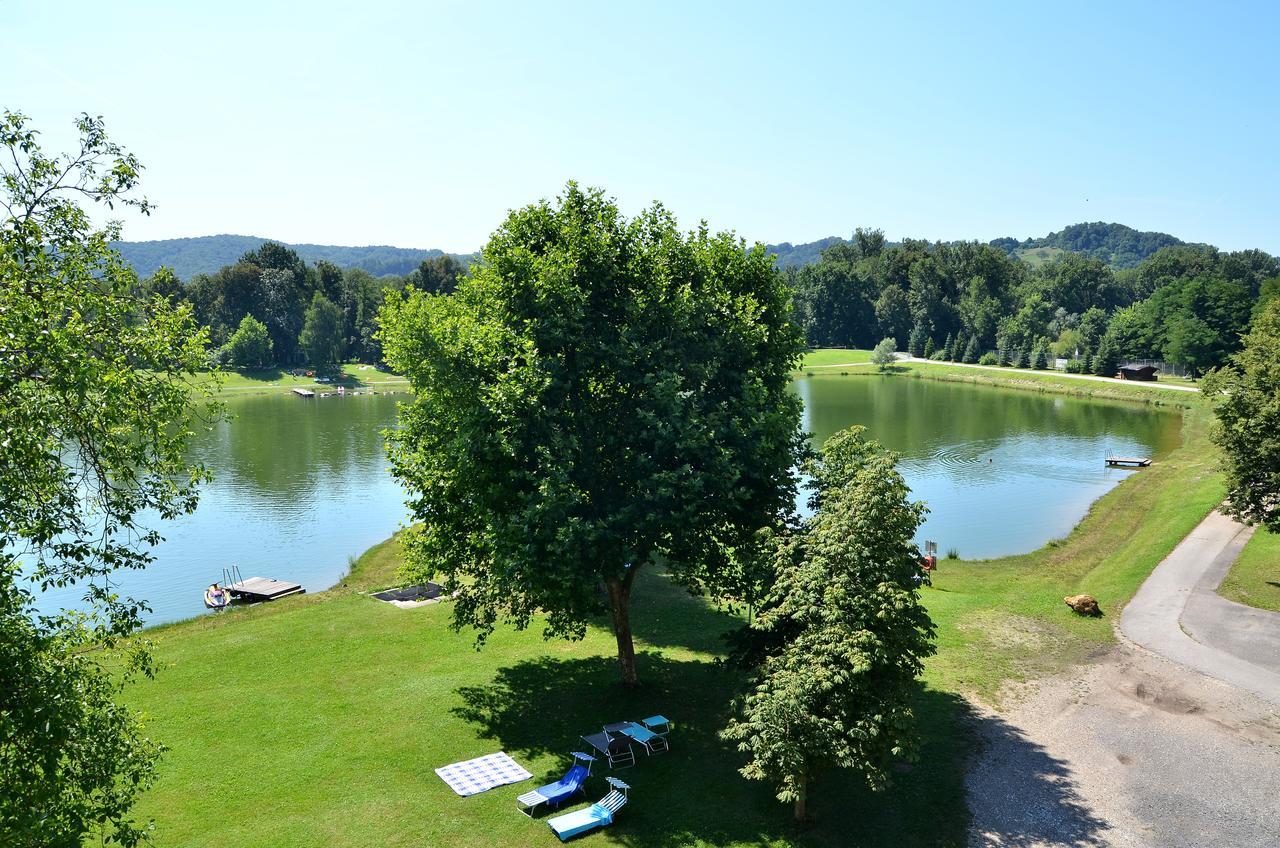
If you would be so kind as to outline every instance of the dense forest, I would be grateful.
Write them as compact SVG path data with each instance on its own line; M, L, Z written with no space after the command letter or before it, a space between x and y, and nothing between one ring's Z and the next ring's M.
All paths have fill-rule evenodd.
M1099 222L1075 224L1041 238L1028 238L1022 241L1009 237L993 239L989 244L1032 264L1038 264L1044 257L1052 257L1064 252L1079 253L1099 260L1115 269L1132 268L1164 247L1185 244L1181 240L1164 233L1139 231L1120 224ZM778 265L783 268L797 267L818 262L824 250L836 244L852 242L834 235L814 242L795 244L786 242L766 247L778 256Z
M1096 222L1075 224L1041 238L1021 241L1008 237L993 240L990 244L1022 258L1036 249L1049 248L1080 254L1098 260L1116 269L1133 268L1163 248L1185 244L1181 240L1164 233L1138 231L1120 224Z
M1115 270L1097 257L1069 252L1033 268L1001 247L978 243L933 243L911 239L889 245L879 231L858 230L852 241L830 245L815 264L788 269L796 294L796 314L811 345L870 348L886 336L894 339L898 348L919 355L973 362L984 356L1001 364L1042 365L1052 356L1072 359L1071 369L1113 374L1118 360L1154 359L1177 363L1195 374L1218 365L1239 348L1256 304L1280 292L1280 260L1259 250L1225 253L1207 245L1168 245L1132 269Z
M1112 374L1121 360L1150 359L1175 363L1194 375L1221 364L1238 349L1256 304L1280 290L1280 260L1256 249L1231 253L1117 225L1083 224L1039 240L980 242L887 241L880 231L859 229L849 241L836 238L794 247L777 259L795 290L795 316L811 345L871 348L885 338L917 356L1042 367L1062 357L1071 369ZM404 274L382 274L324 257L310 262L298 248L278 243L250 241L255 245L214 272L183 276L175 270L160 268L140 283L143 292L190 303L198 321L210 329L217 362L237 366L382 360L374 323L387 291L411 285L437 292L451 292L467 265L451 256L430 250ZM1053 250L1038 265L1021 260L1019 250ZM1128 269L1112 267L1158 246L1154 253ZM323 256L354 257L331 251L372 249L322 247Z
M353 359L370 362L381 361L381 348L375 336L375 319L388 290L411 286L433 292L451 292L466 266L452 257L440 253L425 259L404 276L376 276L361 268L342 268L324 258L310 265L292 247L267 241L212 273L198 273L185 282L171 269L163 267L138 282L139 294L145 297L158 296L175 303L189 303L198 323L209 328L215 362L236 367L308 364L322 366Z
M215 235L201 237L132 242L118 242L113 245L140 276L150 276L163 267L169 268L182 279L190 279L199 274L210 274L225 266L233 264L246 254L260 249L270 240L261 237L232 235ZM313 244L284 244L307 263L327 262L342 268L356 268L366 271L376 277L391 275L403 276L409 274L424 261L444 255L443 251L432 249L415 249L386 246L367 246L355 247ZM464 264L469 260L469 255L453 255Z

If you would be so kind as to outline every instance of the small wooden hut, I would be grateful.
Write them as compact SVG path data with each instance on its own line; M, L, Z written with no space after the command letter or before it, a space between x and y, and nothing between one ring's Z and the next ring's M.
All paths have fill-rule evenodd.
M1117 376L1121 379L1139 381L1157 381L1156 373L1158 370L1155 366L1147 365L1127 364L1119 367Z

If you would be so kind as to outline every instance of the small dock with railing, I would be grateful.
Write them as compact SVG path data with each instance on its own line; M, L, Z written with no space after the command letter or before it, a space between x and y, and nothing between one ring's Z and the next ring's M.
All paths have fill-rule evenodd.
M1136 469L1149 467L1151 464L1151 459L1142 457L1130 457L1108 456L1105 461L1107 467L1126 468Z
M295 395L306 398L315 398L316 392L312 390L303 388L293 388L292 391Z
M246 578L240 574L238 567L233 566L229 569L224 569L224 587L235 600L252 603L273 600L295 594L305 593L305 588L296 583L264 577L254 576Z

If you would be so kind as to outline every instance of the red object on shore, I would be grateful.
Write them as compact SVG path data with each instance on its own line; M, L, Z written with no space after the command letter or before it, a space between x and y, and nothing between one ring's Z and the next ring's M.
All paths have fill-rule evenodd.
M928 571L936 570L937 564L937 557L932 555L924 557L921 562L923 570Z

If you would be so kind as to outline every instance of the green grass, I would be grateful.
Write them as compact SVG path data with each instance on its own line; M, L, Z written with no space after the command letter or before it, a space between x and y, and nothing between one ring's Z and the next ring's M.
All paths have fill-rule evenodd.
M542 641L537 626L521 634L502 627L478 653L469 635L450 631L448 603L402 611L362 594L394 583L400 552L396 539L367 551L346 581L332 590L151 630L162 672L129 690L130 701L148 715L152 735L169 746L157 785L142 798L138 812L157 821L156 844L194 846L469 846L558 844L543 822L519 815L513 798L536 781L460 800L433 774L434 767L502 749L513 755L541 781L562 773L579 735L614 719L664 712L677 722L670 751L623 772L634 798L613 827L581 840L585 844L728 846L964 845L967 822L963 779L975 721L999 732L1016 732L1000 722L971 715L969 698L1000 704L1018 682L1064 669L1114 639L1111 624L1146 575L1223 496L1206 430L1210 412L1197 401L1184 414L1183 445L1102 497L1071 535L1034 553L984 562L944 561L924 597L937 627L939 654L928 662L917 709L923 741L921 762L899 773L892 789L874 796L848 775L826 775L814 785L811 826L797 828L767 787L737 775L742 756L717 738L744 677L720 664L720 635L739 619L681 591L656 572L646 573L637 587L634 616L643 688L632 693L619 687L608 626L598 621L582 642ZM1061 598L1081 590L1098 596L1107 617L1085 620L1070 613ZM590 796L603 795L604 781L592 779Z
M1015 255L1030 266L1034 267L1052 261L1066 252L1060 248L1052 247L1040 247L1038 248L1020 248L1015 251Z
M867 350L832 348L824 348L807 351L803 358L801 368L819 367L824 368L840 365L867 363L871 362L871 351Z
M1280 611L1280 535L1273 534L1260 527L1255 532L1219 589L1219 594L1230 600L1267 610Z
M1159 387L1158 383L1082 380L1056 372L1001 368L980 368L944 363L911 363L893 365L893 372L907 376L1073 395L1088 399L1120 400L1162 405L1192 407L1201 404L1200 394Z
M357 363L342 364L335 382L327 384L318 383L314 377L294 376L286 369L275 367L264 369L229 369L221 373L222 391L235 394L286 391L299 387L322 391L329 387L341 385L349 389L371 389L404 390L408 384L406 379L397 375L377 370L373 366Z

